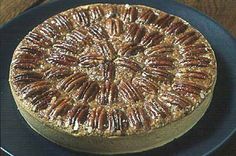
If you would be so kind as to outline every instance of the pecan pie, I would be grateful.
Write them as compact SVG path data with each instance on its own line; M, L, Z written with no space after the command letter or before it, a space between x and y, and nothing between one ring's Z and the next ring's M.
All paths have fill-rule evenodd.
M26 35L15 50L10 68L10 86L19 111L31 127L43 136L58 144L74 150L105 154L137 152L161 146L184 134L202 117L208 107L211 100L216 79L216 62L213 50L202 34L181 18L175 16L156 9L139 5L93 4L70 9L49 18Z

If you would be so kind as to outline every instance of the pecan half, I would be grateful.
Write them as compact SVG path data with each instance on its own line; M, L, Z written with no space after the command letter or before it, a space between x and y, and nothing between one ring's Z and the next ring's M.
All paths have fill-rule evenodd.
M38 30L40 33L41 34L44 36L45 36L51 40L51 42L55 39L59 37L60 35L57 31L51 24L47 23L47 21L45 22L44 23L40 25Z
M128 44L123 44L119 51L118 52L119 55L127 57L134 55L135 55L144 48L141 46L137 46L136 44L130 43L126 43Z
M57 32L59 32L63 33L71 30L73 27L71 22L67 16L60 14L58 14L54 16L48 20L47 19L47 23L53 25L53 28L57 30Z
M22 72L17 74L13 77L13 81L18 84L20 83L21 84L27 84L33 82L42 80L43 75L40 73L39 73L32 71L28 71L26 72Z
M23 58L25 59L21 58L16 58L12 63L13 68L25 70L30 70L35 68L38 67L39 64L37 59L35 58Z
M120 131L121 131L121 134L125 132L127 130L128 126L128 122L127 117L124 112L118 109L114 109L116 110L110 110L107 115L108 125L108 130L113 133L113 132Z
M66 53L64 54L68 53L71 53L76 54L77 52L78 47L74 44L72 44L67 41L57 41L53 46L53 50L57 51L61 53Z
M102 8L99 6L93 6L95 7L91 7L89 8L90 14L90 16L94 19L98 19L102 17L103 15L104 17L104 12Z
M32 104L34 105L33 110L36 111L40 110L45 109L49 106L52 99L53 98L58 98L60 95L61 94L57 91L53 90L50 90L46 91L40 94L36 95L33 97L32 98Z
M104 29L104 28L98 25L94 24L95 25L91 25L88 29L89 29L89 34L93 37L91 38L95 38L99 40L100 40L108 38L108 34L107 33Z
M89 111L88 123L88 127L92 127L90 128L95 129L104 130L107 126L107 119L106 110L102 107L96 107L98 108L94 108L90 113Z
M54 78L58 79L66 77L72 74L72 72L69 68L65 67L53 67L51 68L44 73L44 75L45 75L47 79L54 79Z
M105 82L101 88L98 96L98 102L103 105L109 104L113 104L113 103L117 102L118 96L118 90L117 85L109 81L105 81Z
M189 27L187 25L180 21L178 22L173 23L164 31L167 32L169 34L173 34L177 35L181 33L185 32L185 30Z
M70 125L72 125L74 130L78 130L79 129L81 124L82 124L86 121L88 116L89 106L80 104L78 104L74 106L68 111L67 123Z
M190 45L196 42L199 38L200 37L196 32L192 31L190 32L185 33L183 36L182 36L176 40L175 41L174 43L177 44Z
M107 62L102 64L101 65L103 74L104 80L112 81L116 78L115 77L116 68L113 62Z
M146 65L153 68L166 69L166 70L171 69L175 68L174 67L174 63L173 65L174 59L167 57L150 57L146 59L145 62Z
M152 80L146 77L135 77L132 81L133 84L139 88L141 92L145 92L150 94L154 94L157 93L158 89L158 87L155 81Z
M39 58L40 58L44 55L44 51L38 46L31 45L29 46L22 46L18 49L17 50L18 52L23 53L32 54L30 55L37 56Z
M185 95L188 93L193 94L200 95L201 91L207 89L204 86L196 84L197 83L190 82L186 82L178 81L176 82L172 85L172 86L175 91L177 91L182 94Z
M141 71L142 68L141 67L138 63L131 59L124 57L123 58L119 58L115 60L116 65L125 67L130 69L136 72Z
M184 59L180 61L180 64L185 67L208 67L211 61L209 58L203 57L187 57L189 58L184 58Z
M158 27L163 28L164 28L170 25L173 21L175 17L168 14L164 15L163 17L159 18L154 22Z
M58 83L57 88L62 89L68 92L73 89L76 89L80 87L83 83L87 81L88 78L87 78L86 74L85 74L78 72L76 73L75 73L69 76L64 78L63 80Z
M103 55L103 57L107 60L111 60L115 57L116 53L116 52L113 46L110 42L107 42L103 43L98 43L97 46L97 52L102 55Z
M173 52L174 50L172 45L157 45L155 46L154 46L145 50L144 53L146 55L151 57L156 56L165 55Z
M114 36L119 35L122 33L123 33L123 24L121 20L112 18L108 18L110 19L107 19L105 23L106 25L106 30L108 31L109 35L113 35L111 36L116 35Z
M189 57L193 56L197 56L205 54L208 52L208 49L205 44L199 43L200 44L191 45L184 47L182 51L179 52L185 56Z
M145 33L145 28L143 26L139 26L139 25L135 23L131 23L128 28L128 31L126 36L126 40L130 41L131 42L135 43L135 44L140 42Z
M167 91L169 92L163 92L165 93L161 94L160 99L162 102L166 102L171 104L179 106L180 108L184 108L188 106L192 105L192 102L185 97L178 94L178 93L171 91L173 92Z
M92 40L91 42L91 39L87 34L86 30L82 29L84 28L78 28L80 29L76 29L71 32L71 33L66 36L66 40L71 43L75 45L80 43L87 44L91 44Z
M99 87L98 83L94 81L87 81L85 82L79 87L74 95L75 98L79 100L79 99L83 99L84 102L89 102L95 99L96 96L99 91L100 88Z
M126 111L128 119L128 120L130 127L136 130L142 128L146 129L150 129L150 119L143 108L139 107L128 107Z
M88 11L84 9L73 9L70 14L70 15L75 23L79 25L88 26L90 23L90 19L88 13Z
M181 76L179 77L187 78L191 78L196 79L205 80L210 77L209 76L206 72L201 71L184 71L186 72L181 72L177 73Z
M103 56L100 55L96 53L87 53L85 54L80 56L79 59L79 64L81 67L92 68L90 67L95 67L102 63L104 60Z
M75 65L77 64L77 59L74 57L69 55L57 53L53 53L51 56L46 59L49 63L61 65L66 66L72 65L70 66Z
M138 88L131 83L131 81L121 81L119 85L119 92L124 100L127 101L135 101L133 102L139 101L144 99L144 97Z
M132 7L130 6L128 7L123 7L121 11L121 15L122 19L123 20L127 22L133 22L137 19L138 13L138 11L136 7Z
M158 100L152 100L154 101L146 102L144 103L144 107L148 115L151 119L157 119L160 115L163 119L164 118L171 116L170 110L169 109L165 104Z
M139 18L139 21L144 24L148 24L154 21L157 17L152 10L148 9L143 11L142 12Z
M147 67L144 69L143 75L151 78L155 80L166 81L171 81L174 77L174 75L172 73L162 69L157 68L153 68Z
M25 36L25 39L30 42L36 45L39 45L41 47L47 47L51 45L52 45L52 40L48 38L43 35L38 31L36 30L31 31L30 33Z
M156 45L162 41L164 37L158 32L150 32L152 33L148 33L142 38L141 43L143 45L147 47L150 47Z
M21 92L23 96L23 98L34 97L32 96L38 95L48 90L49 90L50 86L50 84L48 82L44 81L35 81L37 82L33 82L27 85L21 89Z
M51 105L47 108L45 115L45 116L50 118L54 118L60 115L64 114L70 109L69 100L68 98L63 99L62 97L62 99L58 99L54 101L54 100L51 101Z

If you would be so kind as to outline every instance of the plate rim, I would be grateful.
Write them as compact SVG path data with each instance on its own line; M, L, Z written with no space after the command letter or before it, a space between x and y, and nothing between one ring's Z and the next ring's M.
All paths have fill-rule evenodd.
M160 1L165 1L170 4L173 5L177 5L185 9L186 8L196 13L203 18L210 21L221 30L228 36L229 36L231 40L236 40L236 39L230 32L214 19L211 17L192 7L186 5L182 3L170 0L157 0ZM36 12L37 10L42 9L46 7L60 2L61 3L66 2L66 0L53 0L47 3L41 4L32 8L28 9L14 18L2 25L0 25L0 31L1 31L8 28L8 26L14 24L15 21L17 21L17 19L20 19L29 14L32 14L32 12ZM230 133L222 140L211 149L203 155L207 155L211 154L225 144L236 132L236 127L234 127ZM1 145L1 149L5 150L7 154L7 152L12 155L14 155ZM67 10L66 4L63 10ZM81 5L79 3L81 2L77 1L75 2L79 4L77 5ZM86 2L88 4L92 3L89 0L88 3ZM121 2L119 1L117 1L117 4ZM154 8L156 8L153 6L149 6ZM181 17L182 18L187 21L185 18ZM59 11L55 11L53 12L57 12ZM139 0L134 1L135 2ZM101 3L103 3L102 0ZM169 11L164 11L167 12ZM175 15L178 16L180 15ZM204 33L203 35L205 36ZM107 3L106 1L105 3ZM61 12L60 10L59 12Z

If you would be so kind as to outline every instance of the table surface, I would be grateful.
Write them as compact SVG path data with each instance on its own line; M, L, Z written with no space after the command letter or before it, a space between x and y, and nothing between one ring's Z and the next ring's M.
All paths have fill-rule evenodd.
M236 37L236 0L176 0L179 2L187 5L199 10L215 20L220 24L227 30L235 37ZM41 4L46 3L53 0L0 0L0 24L3 24L12 19L18 15L26 10ZM230 156L235 154L236 152L236 135L234 135L225 145L217 150L214 154L215 155L220 155L224 156L225 155Z

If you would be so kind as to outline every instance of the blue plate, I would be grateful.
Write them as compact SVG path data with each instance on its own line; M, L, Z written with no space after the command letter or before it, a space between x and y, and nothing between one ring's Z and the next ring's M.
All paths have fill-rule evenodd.
M201 32L208 40L212 46L215 52L218 64L218 77L213 100L207 112L201 120L188 132L180 138L160 148L155 149L137 154L129 154L132 155L138 155L142 156L147 155L206 155L212 152L222 145L225 141L235 133L236 129L236 43L236 39L234 38L220 26L215 22L201 13L188 7L173 1L167 0L129 0L128 4L142 4L156 8L181 17L187 21ZM0 66L1 70L0 75L1 80L0 85L1 92L0 96L1 112L1 147L14 155L21 156L41 156L52 155L63 156L68 155L72 156L79 155L89 155L84 153L77 153L61 147L45 139L32 130L26 123L18 112L8 84L8 72L11 59L14 50L23 37L33 28L51 16L69 8L81 5L88 4L88 0L80 0L74 1L60 0L31 9L0 28L2 45L1 43ZM89 3L101 2L116 3L128 3L124 0L118 2L114 0L110 1L98 0L90 0Z

